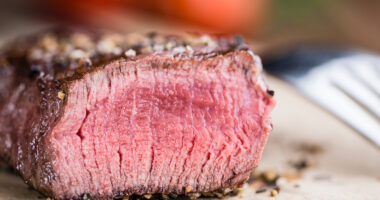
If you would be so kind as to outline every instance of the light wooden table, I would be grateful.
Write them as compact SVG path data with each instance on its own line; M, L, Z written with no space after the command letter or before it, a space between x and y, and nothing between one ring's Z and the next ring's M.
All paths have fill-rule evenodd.
M273 114L274 130L271 134L263 155L258 171L275 170L280 174L295 174L297 170L290 164L305 159L314 165L301 171L302 178L289 182L283 182L280 193L274 198L287 200L302 199L331 200L340 199L371 200L380 199L380 150L371 145L357 134L328 114L302 97L288 85L272 77L269 77L270 86L276 91L275 97L278 102ZM0 200L5 200L44 199L38 193L28 188L18 176L5 172L0 172ZM239 195L225 199L232 200L239 200L272 199L268 191L256 194L252 185L248 185ZM320 150L315 153L309 152L307 147L316 147Z

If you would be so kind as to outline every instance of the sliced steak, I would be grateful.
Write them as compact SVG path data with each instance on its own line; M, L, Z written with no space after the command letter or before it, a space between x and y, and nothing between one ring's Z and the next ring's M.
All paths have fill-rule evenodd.
M76 199L88 194L93 198L109 198L126 195L164 193L187 194L225 190L238 187L246 181L250 173L258 164L271 127L270 113L274 105L273 94L265 85L260 61L238 37L215 37L191 35L177 36L154 34L123 34L51 31L13 43L0 57L0 157L23 177L26 182L46 195L59 199Z

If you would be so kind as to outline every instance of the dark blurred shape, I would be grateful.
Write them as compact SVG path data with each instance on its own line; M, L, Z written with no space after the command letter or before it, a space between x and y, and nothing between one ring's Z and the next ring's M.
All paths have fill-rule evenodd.
M297 75L303 75L308 72L316 66L320 65L333 59L339 58L353 54L353 52L342 49L337 48L309 47L301 47L299 48L290 50L285 53L279 53L279 55L273 55L270 60L264 60L264 65L266 70L275 75L281 77L288 74Z

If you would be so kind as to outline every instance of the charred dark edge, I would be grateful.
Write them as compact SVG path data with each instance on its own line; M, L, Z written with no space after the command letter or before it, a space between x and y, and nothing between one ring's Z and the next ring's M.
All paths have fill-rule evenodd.
M185 192L187 191L179 192L159 192L147 193L139 192L119 191L115 192L111 195L91 195L86 193L78 196L58 198L60 200L87 200L114 199L118 199L129 198L130 200L137 199L148 199L152 200L167 199L178 199L178 197L187 197L187 199L196 197L197 198L206 198L210 199L230 196L234 196L238 194L243 186L247 181L243 181L233 186L221 188L216 190L208 191L197 191ZM209 197L202 195L205 193L209 193L214 194L214 197ZM151 194L152 198L147 198L143 196ZM228 187L232 190L228 192L225 192ZM142 188L140 190L144 192L145 188ZM52 197L52 195L46 195L46 197ZM163 198L167 196L170 198Z
M5 45L5 48L0 49L0 59L10 59L17 60L17 62L12 64L16 69L22 68L22 72L28 74L34 70L32 69L26 72L24 71L28 69L19 66L40 66L43 68L49 66L55 73L53 77L59 72L66 72L71 70L65 69L60 64L52 62L47 63L39 62L29 62L26 57L27 51L35 45L39 38L47 32L56 35L58 38L67 36L73 33L82 33L87 35L94 40L100 39L101 34L110 33L105 30L90 30L82 28L77 28L69 27L65 29L58 27L52 29L51 28L44 31L40 31L34 34L22 38L18 38L12 42ZM213 51L208 53L196 52L187 58L206 59L220 55L224 55L231 52L235 52L244 50L248 52L249 48L248 45L244 42L242 37L238 35L229 36L227 35L211 35L218 41L215 49ZM149 53L142 53L140 48L146 47L141 44L130 47L138 53L136 57L126 57L122 55L98 55L92 58L91 57L92 66L79 66L75 71L74 75L71 80L80 78L83 73L92 71L109 63L118 59L137 60L144 57L153 55L157 51L153 51ZM160 35L166 38L171 38L175 41L184 45L193 46L190 44L186 44L184 39L181 35L165 34L159 34L155 32L149 32L144 34L146 38L157 36L155 35ZM164 53L172 50L167 50L162 52ZM56 71L55 68L60 69L61 67L61 70ZM194 36L201 36L198 34L194 34ZM69 60L65 60L65 62L69 62ZM43 72L38 70L35 72Z
M51 132L57 123L59 122L63 115L63 111L65 108L67 101L67 97L62 100L57 97L58 91L63 91L67 94L68 89L66 82L59 81L55 81L37 80L37 86L40 91L45 93L40 95L39 108L37 108L46 112L41 112L41 116L39 124L40 128L38 134L32 136L34 141L38 144L34 151L28 153L34 155L38 154L45 159L43 160L32 160L31 167L31 177L26 177L28 172L17 170L14 166L13 168L12 163L8 163L8 166L12 166L15 173L19 175L23 178L26 183L34 188L40 193L44 195L50 196L54 196L51 189L53 181L51 179L48 183L48 185L40 184L35 184L42 180L40 180L34 175L38 169L37 167L42 164L38 162L42 161L49 166L43 167L43 173L47 173L52 176L48 178L54 179L58 178L55 173L53 167L50 163L53 162L52 155L54 158L54 149L46 150L50 148L47 141L45 139ZM53 99L57 104L50 107L48 103L43 103ZM50 112L55 109L57 109L56 112L58 114L53 114L50 116L45 113ZM47 122L44 126L41 121Z
M267 89L269 90L265 91L271 96L274 96L275 94L274 90Z
M118 61L138 61L145 58L152 56L151 54L147 55L140 55L135 58L126 58L122 56L120 56L110 59L103 61L99 64L93 66L87 70L76 72L72 77L68 77L61 80L59 80L63 82L66 84L72 81L74 81L82 78L85 74L104 69L107 65L113 62ZM227 55L231 53L245 52L248 53L249 49L247 48L242 48L238 50L230 50L213 52L208 54L194 54L194 56L190 57L174 57L174 59L183 60L183 61L192 59L197 58L201 60L204 60L212 58L219 56L223 56Z

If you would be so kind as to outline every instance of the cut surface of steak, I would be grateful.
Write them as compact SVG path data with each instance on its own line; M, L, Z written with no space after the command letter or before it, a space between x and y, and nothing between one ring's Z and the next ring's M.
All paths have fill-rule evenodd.
M26 182L46 195L59 199L74 199L89 195L94 198L110 198L123 196L161 193L190 194L227 190L238 187L248 179L250 173L258 164L271 127L270 113L274 105L273 94L265 85L260 60L236 37L214 37L194 35L175 36L156 34L140 34L90 33L83 31L52 31L17 42L3 53L0 60L0 157L23 177Z

